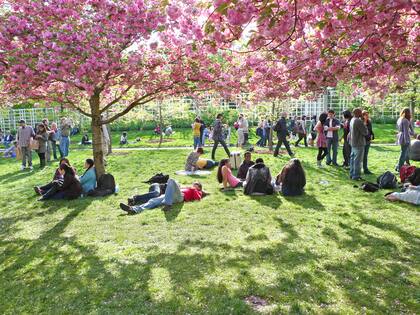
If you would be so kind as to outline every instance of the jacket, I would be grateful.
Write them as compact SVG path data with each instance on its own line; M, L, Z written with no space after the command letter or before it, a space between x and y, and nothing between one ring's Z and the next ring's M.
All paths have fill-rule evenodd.
M37 133L35 139L38 141L39 145L38 153L46 153L47 151L48 134L45 130L43 133Z
M338 142L339 141L338 130L332 132L332 138L330 137L328 137L328 131L325 132L326 137L333 140L334 142ZM339 120L335 118L332 118L332 127L340 127L341 125ZM327 118L323 126L330 127L331 118Z
M288 131L286 119L283 117L277 121L277 122L273 130L276 131L278 139L287 137L289 133Z
M248 169L248 171L244 185L244 194L249 195L257 193L260 194L273 194L273 187L271 183L271 174L269 168L264 165L266 164L261 163L257 163Z
M354 147L364 147L366 144L366 137L368 134L368 129L360 118L353 117L350 123L350 137L349 141L351 146Z
M213 140L219 141L223 141L224 140L223 133L223 128L222 123L220 119L216 119L213 126Z
M64 181L62 186L60 190L64 193L64 198L67 199L76 199L81 196L82 192L83 192L82 187L80 182L75 176L69 175L66 174L64 177Z
M414 133L411 125L409 120L405 118L399 118L397 122L398 131L397 140L397 144L400 145L405 145L410 144L410 136L414 135Z
M367 120L369 121L367 122L366 126L368 130L368 135L366 137L366 143L370 143L371 141L375 139L374 132L373 134L373 129L371 120Z
M80 183L82 187L83 193L86 194L90 191L94 190L96 187L96 182L97 184L96 177L96 172L94 167L92 167L83 174L80 178Z
M237 177L242 180L245 180L248 172L249 168L255 164L255 162L251 161L247 162L245 159L241 164L238 170Z

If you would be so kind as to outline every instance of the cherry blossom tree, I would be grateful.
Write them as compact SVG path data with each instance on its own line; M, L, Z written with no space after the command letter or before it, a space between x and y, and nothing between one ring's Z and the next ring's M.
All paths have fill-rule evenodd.
M135 107L163 97L196 91L221 88L238 89L240 84L225 70L229 63L229 54L218 53L217 48L203 41L202 18L203 9L194 0L176 1L138 0L48 0L41 1L22 0L0 1L3 10L0 14L0 75L3 80L2 95L58 102L91 118L93 137L93 152L98 176L104 173L102 142L102 125L111 123L126 114Z
M222 47L247 55L247 65L254 70L249 82L262 94L271 95L289 93L295 94L320 90L327 86L335 86L338 81L348 81L354 79L363 82L364 86L372 90L385 92L391 84L403 85L410 73L417 72L420 53L419 37L420 33L420 2L408 0L333 0L329 1L315 0L302 1L298 0L215 0L206 27L206 33Z

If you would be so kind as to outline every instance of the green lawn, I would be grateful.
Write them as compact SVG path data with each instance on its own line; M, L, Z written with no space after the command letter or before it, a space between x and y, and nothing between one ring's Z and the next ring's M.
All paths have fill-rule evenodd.
M282 196L247 197L239 190L227 193L219 192L214 172L210 176L201 178L204 188L212 194L200 202L177 205L169 214L156 209L134 216L128 216L118 209L118 204L132 194L146 191L147 185L140 182L159 171L171 174L182 167L188 150L118 152L108 158L108 170L115 175L120 188L119 194L105 198L91 198L58 202L37 202L31 186L49 181L55 167L31 173L19 172L19 164L0 158L0 314L40 313L95 314L120 313L131 314L271 314L415 314L419 312L419 280L420 224L418 208L406 204L384 202L383 191L373 194L365 193L354 187L343 168L314 169L316 150L301 148L296 155L304 161L308 179L305 197L286 198ZM377 174L393 167L398 155L397 147L377 147L371 150L371 170ZM278 172L288 159L262 155L274 174ZM73 151L70 156L80 173L83 159L88 157L89 151ZM251 296L257 296L268 303L257 310L245 302ZM197 178L173 176L183 184L188 184ZM321 185L319 181L328 181L328 185ZM217 157L224 157L220 148Z
M133 148L142 147L157 147L159 138L154 132L150 130L144 131L128 131L129 144L124 146L125 147ZM189 129L175 129L175 134L168 138L164 136L165 142L161 145L164 147L192 146L193 142L192 135L192 131ZM380 144L391 143L391 144L395 143L396 135L396 130L394 125L390 124L374 124L374 130L376 138L375 143ZM120 147L119 143L122 132L112 132L111 134L113 146L117 148ZM79 142L80 143L82 135L77 135L72 138L72 148L80 148ZM255 134L255 126L250 131L250 143L254 145L258 140L258 138ZM237 139L236 131L233 130L231 144L236 143ZM142 138L140 142L134 141L138 137ZM89 134L90 139L92 139L91 135Z

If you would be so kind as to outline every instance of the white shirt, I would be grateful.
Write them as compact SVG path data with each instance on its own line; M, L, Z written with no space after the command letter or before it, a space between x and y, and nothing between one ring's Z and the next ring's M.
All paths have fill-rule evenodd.
M333 138L333 131L329 130L327 133L327 138ZM332 127L333 121L333 119L330 119L329 123L329 127L332 128L333 126Z

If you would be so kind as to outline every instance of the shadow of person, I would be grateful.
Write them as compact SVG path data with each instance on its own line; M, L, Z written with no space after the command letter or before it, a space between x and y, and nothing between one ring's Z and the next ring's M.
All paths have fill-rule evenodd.
M178 216L182 209L184 205L184 202L176 204L173 205L171 210L169 211L164 211L165 218L167 222L169 222L175 220Z
M308 209L312 209L320 211L324 211L325 209L324 205L316 199L314 195L309 195L305 192L303 195L299 196L287 196L283 197L289 202L293 203L302 207L303 208Z
M274 209L278 209L281 206L282 202L279 196L279 194L275 194L271 195L253 196L250 196L251 199L256 201L259 203L263 206L270 207Z

